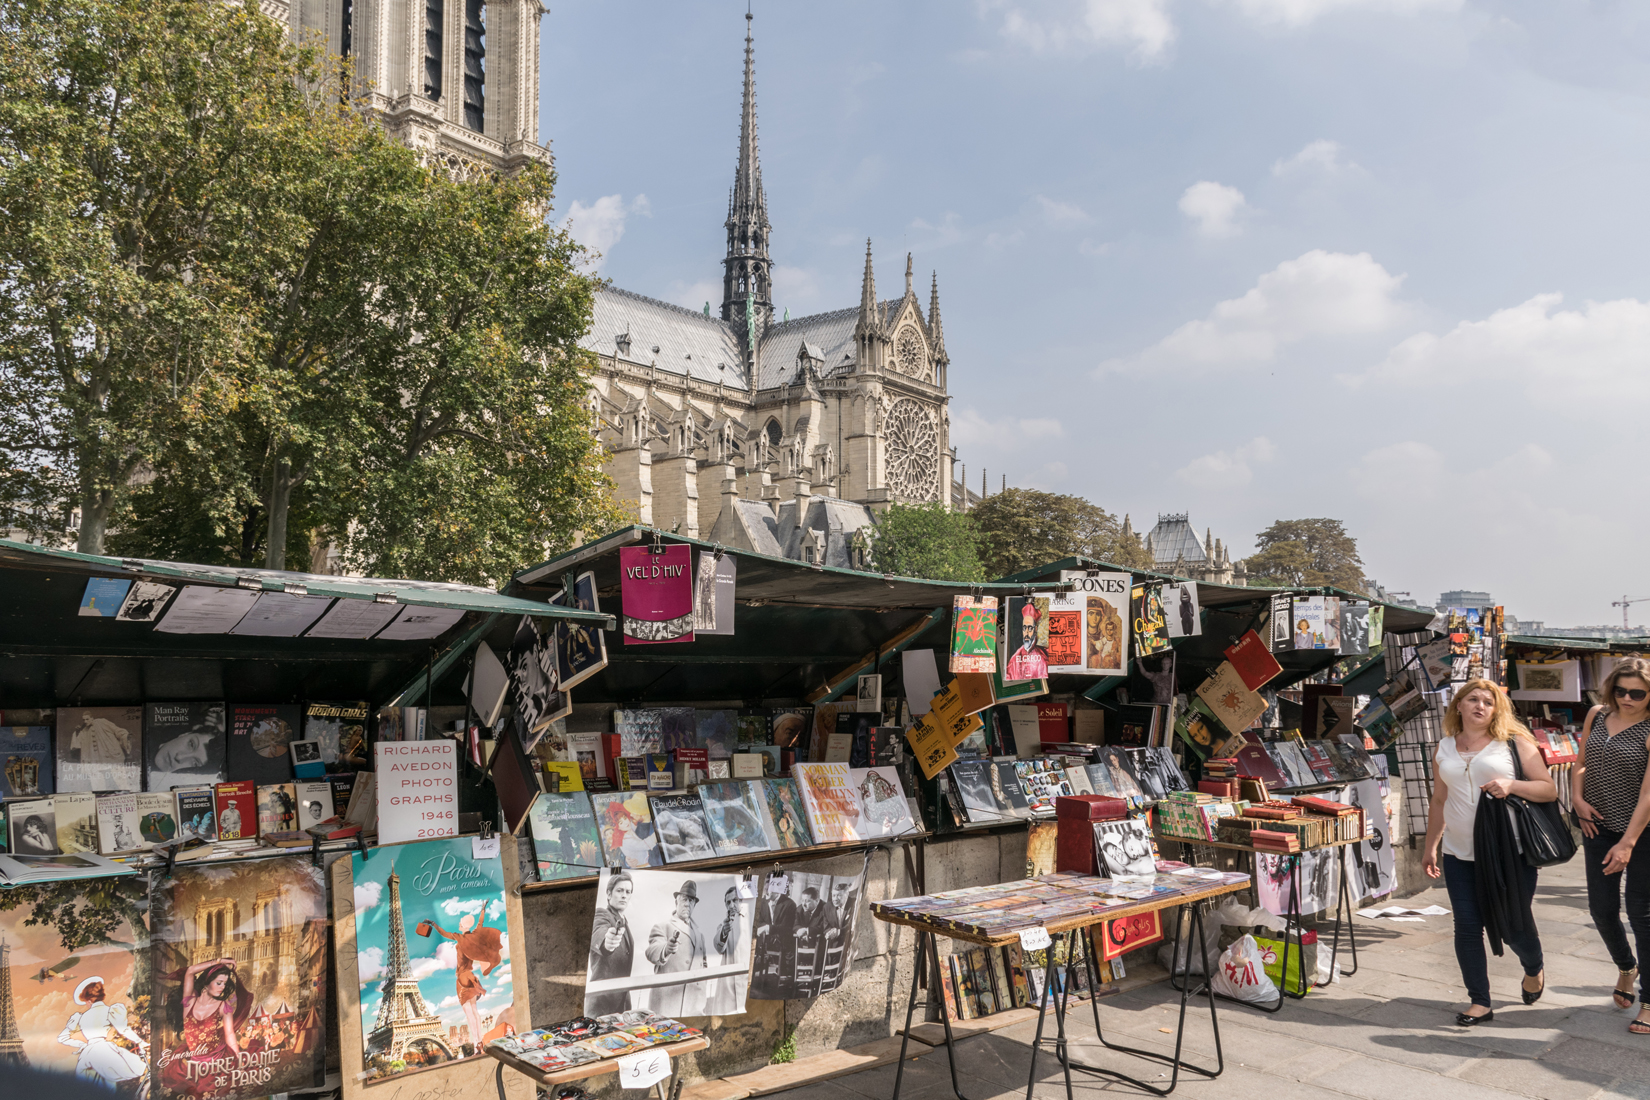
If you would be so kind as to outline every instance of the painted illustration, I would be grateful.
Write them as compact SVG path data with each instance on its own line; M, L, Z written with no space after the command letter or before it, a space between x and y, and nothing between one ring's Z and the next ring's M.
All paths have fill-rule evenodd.
M1049 663L1049 600L1045 597L1008 597L1003 617L1005 634L1003 680L1010 683L1041 679L1047 676Z
M1086 600L1085 664L1089 670L1122 672L1125 664L1126 646L1123 619L1114 603L1105 597L1089 596Z
M998 637L997 622L997 597L981 597L977 599L964 596L955 596L950 661L949 667L951 672L995 672Z
M154 1088L161 1100L241 1100L322 1084L325 1072L325 1016L327 1001L327 903L323 872L305 857L286 857L249 863L184 867L154 890L155 993Z
M351 856L365 1065L373 1080L476 1056L487 1041L515 1033L510 957L502 865L500 859L473 859L470 837L386 847Z

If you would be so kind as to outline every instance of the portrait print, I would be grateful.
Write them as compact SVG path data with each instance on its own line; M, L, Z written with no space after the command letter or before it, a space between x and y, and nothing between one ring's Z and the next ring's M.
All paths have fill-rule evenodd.
M853 875L825 874L826 861L817 861L767 875L755 908L755 944L750 996L765 1000L813 998L838 988L847 976L856 957L856 935L860 911L865 907L865 866Z
M1099 864L1111 878L1128 881L1150 881L1156 874L1156 855L1150 832L1143 818L1131 818L1124 821L1096 822L1094 832Z

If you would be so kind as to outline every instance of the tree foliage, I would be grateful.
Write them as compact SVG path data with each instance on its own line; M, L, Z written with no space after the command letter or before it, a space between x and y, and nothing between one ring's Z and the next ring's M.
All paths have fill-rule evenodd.
M982 560L988 577L1001 577L1076 555L1138 568L1150 565L1138 536L1125 538L1118 518L1084 498L1011 487L978 503L971 513L983 541Z
M133 991L136 997L150 994L150 936L146 915L149 902L145 878L107 878L90 880L64 880L0 891L0 913L28 907L29 916L22 921L25 925L50 927L56 931L65 954L72 955L86 947L108 945L130 948L134 964Z
M981 562L979 532L971 514L948 510L939 501L916 505L892 504L880 517L873 548L873 567L876 571L911 577L960 582L976 582L988 579Z
M1341 521L1323 518L1274 521L1269 528L1256 536L1258 552L1244 561L1250 584L1296 587L1334 586L1353 591L1362 591L1364 576L1355 538L1347 534Z

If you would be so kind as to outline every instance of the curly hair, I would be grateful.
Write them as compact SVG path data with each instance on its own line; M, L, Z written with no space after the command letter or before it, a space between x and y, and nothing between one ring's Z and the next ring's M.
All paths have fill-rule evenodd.
M1444 720L1445 732L1452 737L1458 736L1464 729L1458 705L1472 692L1479 690L1487 692L1493 698L1493 708L1489 726L1490 737L1498 741L1508 741L1518 736L1533 741L1533 735L1514 712L1507 694L1500 686L1487 679L1478 678L1466 681L1453 695L1446 709Z

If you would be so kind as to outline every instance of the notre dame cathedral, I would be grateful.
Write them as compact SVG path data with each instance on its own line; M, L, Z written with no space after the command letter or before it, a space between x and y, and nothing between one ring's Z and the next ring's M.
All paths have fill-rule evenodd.
M868 241L858 306L796 319L774 317L769 217L758 152L751 15L747 17L738 156L728 208L721 308L696 312L624 290L604 288L596 294L592 327L581 342L597 359L589 393L619 498L645 523L741 549L832 565L863 564L876 509L896 501L966 507L974 496L954 482L947 393L948 365L935 276L924 309L907 255L903 295L879 300ZM353 61L361 101L386 128L451 172L504 171L550 155L538 141L540 0L260 0L263 12Z

